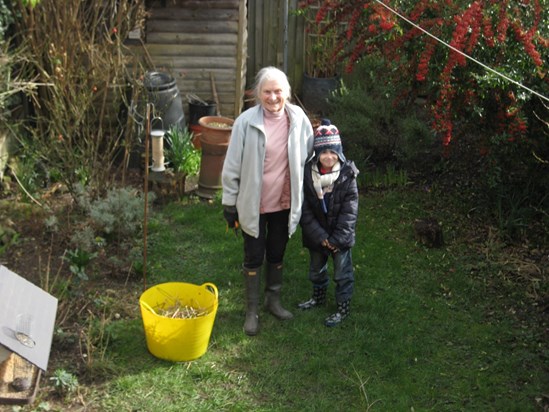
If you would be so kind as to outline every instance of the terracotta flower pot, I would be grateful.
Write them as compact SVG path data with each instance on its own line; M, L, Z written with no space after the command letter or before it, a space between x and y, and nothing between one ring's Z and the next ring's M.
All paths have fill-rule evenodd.
M223 144L227 145L230 139L230 137L234 120L226 117L218 116L206 116L199 119L199 124L202 128L202 132L200 138L202 143L213 144L211 145L219 144Z
M201 166L199 176L198 189L197 194L201 197L211 199L215 196L216 192L222 188L221 181L221 175L223 164L230 139L234 120L229 118L217 116L206 116L199 119L199 123L202 129L200 139L202 149Z

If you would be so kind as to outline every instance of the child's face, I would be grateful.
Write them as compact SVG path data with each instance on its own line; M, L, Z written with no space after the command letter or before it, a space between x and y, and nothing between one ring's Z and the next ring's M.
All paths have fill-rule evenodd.
M320 153L319 158L319 160L323 168L330 170L337 163L339 159L337 153L327 149Z

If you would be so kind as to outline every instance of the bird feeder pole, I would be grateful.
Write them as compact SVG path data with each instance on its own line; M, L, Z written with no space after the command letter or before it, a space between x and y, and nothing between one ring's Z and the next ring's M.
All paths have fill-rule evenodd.
M149 146L151 127L151 108L152 104L148 103L146 107L146 116L145 123L146 121L145 142L145 162L144 185L144 213L143 236L143 271L144 291L147 287L146 277L147 273L147 222L148 218L147 214L148 202L148 187L149 171L148 173L149 165Z

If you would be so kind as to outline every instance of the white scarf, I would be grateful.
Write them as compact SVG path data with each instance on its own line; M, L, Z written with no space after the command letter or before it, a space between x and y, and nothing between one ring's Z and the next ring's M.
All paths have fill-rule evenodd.
M341 166L339 160L333 167L331 172L322 175L319 171L317 163L312 164L312 175L313 185L315 189L317 195L319 199L323 199L325 193L330 193L333 189L333 184L339 176Z

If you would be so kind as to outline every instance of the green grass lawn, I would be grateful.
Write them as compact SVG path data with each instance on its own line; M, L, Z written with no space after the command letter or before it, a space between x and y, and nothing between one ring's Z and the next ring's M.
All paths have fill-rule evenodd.
M241 272L242 239L226 232L219 201L211 204L188 198L156 209L149 224L147 285L176 281L200 284L211 281L219 289L219 307L208 350L205 355L195 361L176 363L156 359L147 351L141 318L119 321L109 326L110 338L106 356L113 362L114 377L98 386L88 395L91 410L134 411L530 411L542 410L540 398L548 393L547 346L533 320L521 319L515 309L519 304L506 288L494 287L498 268L483 260L466 236L466 218L435 207L432 193L409 190L367 193L361 197L357 242L353 252L356 280L351 316L338 328L325 328L322 320L335 308L334 289L330 284L328 306L304 312L295 309L297 303L309 297L312 288L307 278L308 254L302 247L299 231L289 242L285 263L284 305L295 313L292 321L280 322L263 310L260 317L260 335L248 338L242 331L244 316L244 298ZM412 221L432 214L442 222L446 245L439 249L429 249L415 242L412 231Z

